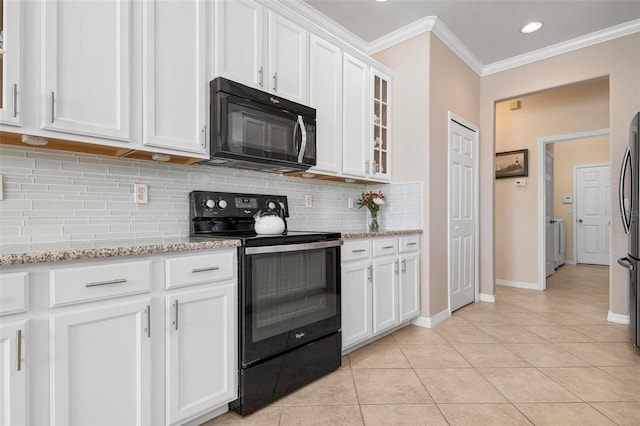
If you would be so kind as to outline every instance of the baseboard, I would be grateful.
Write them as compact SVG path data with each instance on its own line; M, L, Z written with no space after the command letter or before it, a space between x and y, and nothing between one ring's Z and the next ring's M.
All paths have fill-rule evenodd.
M484 302L492 303L496 303L496 296L494 293L493 295L489 294L484 294L480 293L479 296L479 301Z
M577 264L575 260L566 260L565 258L564 264L572 265L576 265Z
M431 317L424 317L422 316L412 320L412 324L422 327L427 328L432 328L448 319L451 316L449 310L445 310Z
M497 279L496 280L496 285L506 286L510 287L526 289L537 290L543 290L543 289L539 287L537 283L532 283L512 281Z
M629 315L625 315L615 314L610 311L609 310L607 320L610 322L627 325L631 324L630 323L630 317Z

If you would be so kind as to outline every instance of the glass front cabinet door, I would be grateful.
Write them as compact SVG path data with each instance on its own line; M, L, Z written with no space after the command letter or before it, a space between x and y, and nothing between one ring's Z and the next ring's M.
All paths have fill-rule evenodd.
M372 89L373 103L372 107L373 119L372 118L373 125L372 134L373 140L371 176L382 180L390 180L390 171L391 161L390 157L391 127L391 81L390 77L372 68L371 79L372 77Z

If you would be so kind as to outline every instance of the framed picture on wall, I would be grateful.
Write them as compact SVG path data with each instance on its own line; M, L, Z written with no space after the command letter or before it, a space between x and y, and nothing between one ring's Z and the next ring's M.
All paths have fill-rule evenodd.
M502 178L521 177L528 177L528 149L523 150L519 150L496 153L495 170L495 175L496 179Z

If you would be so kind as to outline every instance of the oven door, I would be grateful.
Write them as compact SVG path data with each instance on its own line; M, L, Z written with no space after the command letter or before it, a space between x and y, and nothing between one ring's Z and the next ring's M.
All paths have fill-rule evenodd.
M240 319L241 325L240 348L241 366L245 368L256 362L312 341L320 337L339 331L341 322L340 291L340 250L341 240L259 247L245 247L240 250L245 253L241 256L241 272Z

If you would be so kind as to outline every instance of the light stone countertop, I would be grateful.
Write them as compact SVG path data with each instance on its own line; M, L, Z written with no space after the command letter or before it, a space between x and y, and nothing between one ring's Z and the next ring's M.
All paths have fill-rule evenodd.
M0 265L14 265L110 257L155 254L210 249L237 247L241 245L241 241L237 239L209 239L181 237L149 238L145 239L62 242L30 244L0 245ZM410 230L391 230L372 233L367 231L341 233L344 240L352 239L416 234L424 232L418 228Z
M166 253L210 249L237 247L241 245L241 241L237 239L203 239L184 237L175 237L173 238L149 238L145 239L90 241L47 243L24 245L8 245L0 246L0 265L13 265L85 259Z
M362 231L360 232L346 232L342 233L342 240L352 239L365 238L376 237L395 236L417 234L422 234L424 230L420 229L409 229L407 230L391 230L375 232Z

